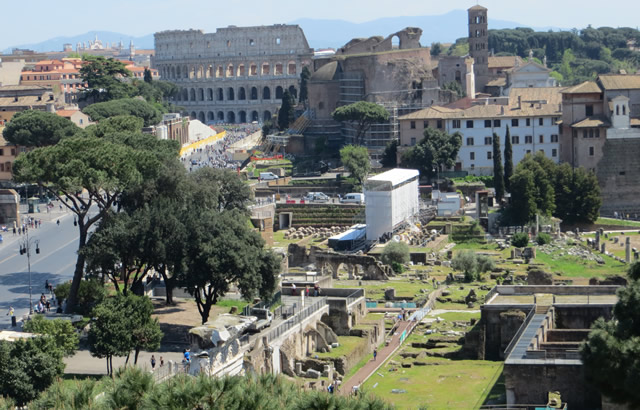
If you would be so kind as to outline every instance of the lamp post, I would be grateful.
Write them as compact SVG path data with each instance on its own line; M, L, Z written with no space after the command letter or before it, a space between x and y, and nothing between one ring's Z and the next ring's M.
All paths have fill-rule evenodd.
M35 250L36 254L40 253L39 245L39 241L29 237L29 230L30 229L26 228L26 239L23 240L20 246L20 250L19 251L21 255L27 254L28 269L29 279L29 314L33 314L32 291L32 287L30 263L31 247L35 244Z

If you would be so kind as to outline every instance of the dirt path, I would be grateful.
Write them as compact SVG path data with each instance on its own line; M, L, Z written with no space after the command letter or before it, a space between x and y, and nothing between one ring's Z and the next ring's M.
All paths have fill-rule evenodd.
M378 352L376 359L368 362L354 375L340 386L340 393L343 395L350 395L354 386L360 386L391 357L400 346L403 332L406 331L405 337L408 336L413 326L418 322L400 321L397 325L395 332L390 343Z

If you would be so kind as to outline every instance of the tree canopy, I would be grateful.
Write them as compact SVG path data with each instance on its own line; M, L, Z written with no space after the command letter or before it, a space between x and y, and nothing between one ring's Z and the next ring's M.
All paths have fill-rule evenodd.
M84 108L83 112L89 116L94 121L100 121L107 118L118 116L134 116L143 120L145 126L149 126L154 125L161 121L162 117L162 112L158 110L155 106L139 98L125 98L92 104Z
M497 201L500 203L504 195L505 188L504 179L504 174L502 162L501 148L500 144L500 140L499 136L495 133L493 133L492 141L493 143L493 174L495 194Z
M83 65L80 69L79 73L86 87L82 92L82 99L89 99L94 102L109 101L109 100L126 98L134 95L134 87L129 83L122 81L123 78L130 77L131 73L121 61L111 58L107 58L100 56L83 55Z
M340 157L343 164L351 174L358 182L361 185L371 169L369 154L366 147L353 145L347 145L340 150Z
M504 183L506 192L511 192L510 178L513 176L514 168L513 161L513 157L512 144L510 135L509 126L507 125L505 137L504 160Z
M55 343L65 356L72 356L78 348L79 338L71 322L72 321L60 319L49 320L40 315L35 315L29 320L25 322L23 329L25 332L34 333L51 336L54 339Z
M385 148L381 162L382 166L386 168L393 168L397 166L397 148L400 144L398 140L394 140L389 142Z
M374 103L362 101L351 104L339 107L333 111L332 116L335 121L342 122L346 122L351 124L355 131L354 143L357 145L363 145L365 134L373 124L386 122L389 118L389 114L384 107Z
M88 135L102 138L113 133L136 133L142 130L144 123L144 119L131 115L117 115L109 118L102 119L99 123L88 126L85 131Z
M598 389L610 399L615 402L628 404L632 408L640 407L640 391L637 387L640 379L640 283L638 276L640 269L640 263L636 262L630 266L628 274L630 281L628 285L619 289L617 293L618 301L614 307L612 320L606 322L602 317L593 324L586 343L581 346L581 354L587 380L594 384Z
M436 170L442 167L453 167L462 143L462 138L461 134L457 132L449 134L444 131L432 128L426 128L424 132L424 138L417 144L404 152L401 159L401 166L408 168L414 168L419 170L421 175L432 177L436 176Z
M56 114L42 111L27 110L15 114L4 130L3 135L6 141L12 144L29 147L39 147L56 144L61 139L83 134L83 130L68 119L60 116Z
M299 101L306 105L308 98L308 82L311 77L311 72L306 64L302 69L300 77L300 88Z
M293 95L287 90L285 90L282 97L282 103L280 108L278 112L278 126L281 131L285 131L293 123L294 119L295 101Z

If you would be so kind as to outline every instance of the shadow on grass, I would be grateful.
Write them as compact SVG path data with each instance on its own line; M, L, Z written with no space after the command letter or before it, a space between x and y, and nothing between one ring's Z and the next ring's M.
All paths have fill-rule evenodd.
M504 374L501 367L499 373L494 379L491 389L486 396L483 401L482 405L497 405L506 404L506 400L505 379Z

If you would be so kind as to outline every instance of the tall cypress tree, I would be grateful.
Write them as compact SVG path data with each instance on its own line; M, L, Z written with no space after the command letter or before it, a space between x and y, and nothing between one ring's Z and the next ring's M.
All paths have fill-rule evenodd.
M510 179L513 174L514 170L513 163L513 156L511 139L510 134L509 126L507 125L506 131L505 142L504 157L505 155L504 176L504 186L507 192L511 192Z
M502 162L502 157L500 147L500 142L499 137L495 132L493 135L493 172L494 186L496 199L499 203L504 196L505 186L504 174Z
M294 121L295 110L295 101L292 96L288 90L283 92L282 100L282 104L280 109L278 113L278 126L281 131L285 131Z

